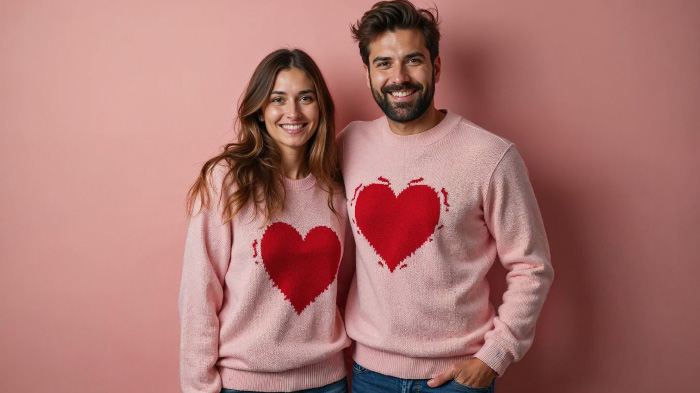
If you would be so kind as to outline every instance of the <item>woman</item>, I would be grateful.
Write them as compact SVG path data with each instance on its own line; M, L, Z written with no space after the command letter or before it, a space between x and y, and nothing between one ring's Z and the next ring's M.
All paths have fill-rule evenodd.
M188 206L192 214L187 237L179 302L181 326L181 385L184 392L280 391L347 392L342 351L349 343L336 302L339 284L346 287L348 280L338 278L346 235L346 212L334 143L334 106L322 75L313 60L302 50L276 50L263 59L253 74L238 109L238 142L225 145L224 152L206 162L188 196Z

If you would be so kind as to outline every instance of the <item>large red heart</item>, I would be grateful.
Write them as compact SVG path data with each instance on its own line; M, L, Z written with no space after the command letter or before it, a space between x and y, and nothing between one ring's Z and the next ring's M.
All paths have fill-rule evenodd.
M431 187L424 185L411 185L396 196L389 186L385 184L371 184L363 188L357 198L355 210L356 223L360 231L368 241L375 251L384 261L391 272L395 270L401 262L412 254L427 241L434 231L439 221L440 213L440 200L438 194Z
M323 226L318 226L310 230L304 239L295 228L286 223L278 222L269 226L263 235L261 242L261 254L264 266L272 281L299 314L321 294L328 288L335 278L339 267L341 252L341 246L338 236L330 228Z

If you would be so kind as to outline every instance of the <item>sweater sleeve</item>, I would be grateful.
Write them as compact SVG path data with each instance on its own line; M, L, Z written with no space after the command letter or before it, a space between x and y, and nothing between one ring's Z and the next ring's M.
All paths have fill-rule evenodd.
M212 186L209 190L210 202L207 207L201 207L201 200L196 202L187 233L178 305L181 326L180 371L181 388L184 393L205 392L219 393L222 387L221 380L217 367L219 340L219 324L218 313L222 307L224 279L230 260L232 241L232 223L223 223L220 199L224 201L229 197L225 193L221 194L224 170L220 167L215 167L210 177Z
M344 319L348 293L355 275L356 251L352 228L350 225L349 220L346 219L346 225L344 241L344 249L342 258L339 266L338 277L337 305L340 312Z
M553 278L553 271L550 259L549 247L540 213L524 162L515 147L511 145L502 157L493 172L484 198L484 215L487 226L495 242L498 256L502 264L508 271L506 276L507 286L502 303L494 320L494 328L486 333L484 346L474 355L501 375L511 362L520 360L531 345L534 338L536 321Z

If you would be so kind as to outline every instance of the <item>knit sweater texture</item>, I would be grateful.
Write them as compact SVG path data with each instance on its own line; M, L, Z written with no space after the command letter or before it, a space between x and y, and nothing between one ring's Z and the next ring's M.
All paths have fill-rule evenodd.
M350 218L356 244L356 274L349 291L345 319L348 336L356 342L354 360L364 367L394 377L417 379L430 378L446 370L454 363L476 357L502 375L510 363L521 359L533 341L536 321L553 276L547 239L537 203L522 159L513 144L448 111L442 121L434 127L418 134L403 136L392 133L385 117L369 122L352 122L338 136ZM507 270L507 288L497 312L489 300L489 286L485 276L497 259Z
M210 206L201 209L198 202L190 221L186 242L181 285L178 304L181 324L180 372L182 392L218 392L223 388L258 391L291 391L318 387L340 380L346 375L342 351L349 343L337 304L338 284L348 286L350 276L344 279L341 260L344 250L346 236L352 237L346 223L345 199L338 193L333 205L341 216L336 216L328 207L327 192L321 189L312 175L300 180L283 179L286 197L283 212L266 223L262 214L255 215L252 206L245 206L229 223L223 224L220 194L225 202L233 190L226 189L221 193L226 167L218 164L211 173Z

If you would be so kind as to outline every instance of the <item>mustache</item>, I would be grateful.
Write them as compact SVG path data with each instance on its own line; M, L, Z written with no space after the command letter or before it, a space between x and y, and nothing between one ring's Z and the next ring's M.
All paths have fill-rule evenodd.
M382 87L381 90L382 93L387 94L393 91L410 90L416 90L421 91L423 88L422 84L416 83L407 82L399 85L395 84Z

